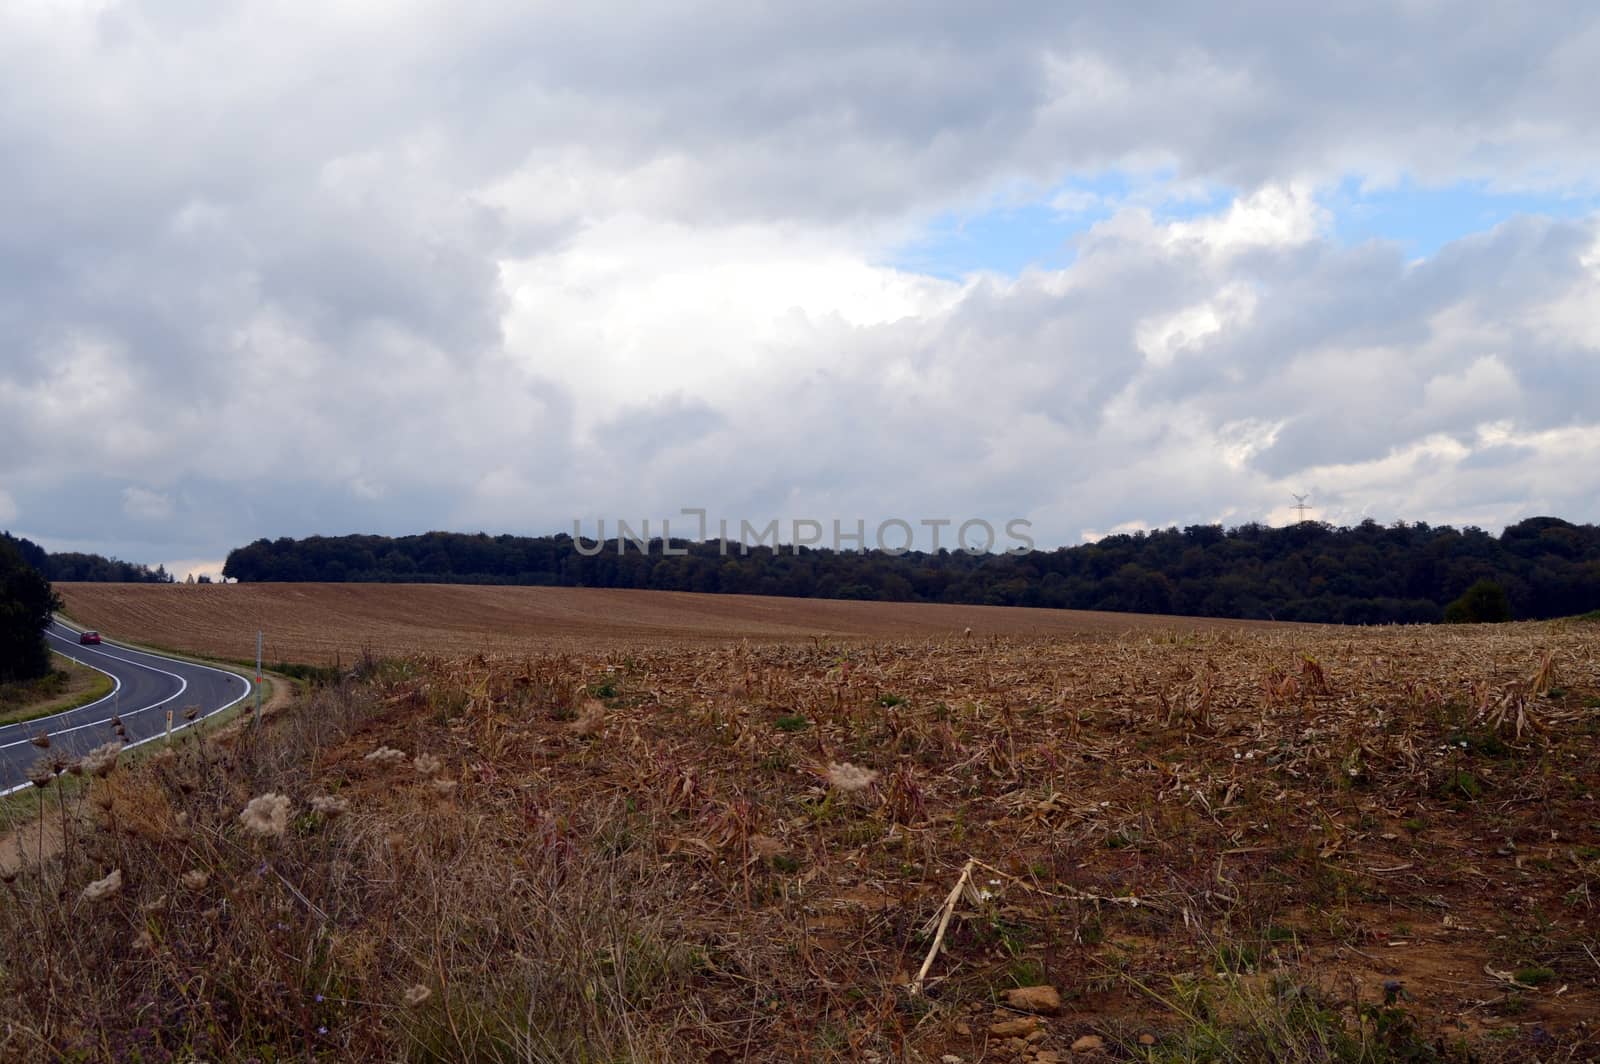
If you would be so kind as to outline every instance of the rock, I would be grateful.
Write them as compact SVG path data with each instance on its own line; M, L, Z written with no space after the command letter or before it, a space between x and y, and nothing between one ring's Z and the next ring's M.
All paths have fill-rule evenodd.
M958 1022L955 1027L956 1034L966 1037L972 1036L972 1029L969 1023L963 1022Z
M1075 1040L1070 1047L1074 1053L1085 1053L1098 1051L1104 1048L1103 1039L1095 1035L1084 1035Z
M1026 1036L1025 1040L1030 1043L1035 1043L1043 1040L1048 1037L1047 1032L1042 1029L1037 1029Z
M1060 1052L1053 1050L1041 1050L1035 1057L1036 1064L1058 1064L1062 1059Z
M1054 1014L1059 1011L1061 1004L1060 994L1055 987L1047 985L1036 985L1005 990L1005 998L1008 1005L1017 1010L1043 1014Z
M940 1057L941 1064L963 1064L963 1058L954 1054L945 1054Z
M989 1030L992 1036L1003 1038L1013 1037L1020 1038L1030 1033L1039 1027L1040 1021L1036 1016L1026 1016L992 1023Z

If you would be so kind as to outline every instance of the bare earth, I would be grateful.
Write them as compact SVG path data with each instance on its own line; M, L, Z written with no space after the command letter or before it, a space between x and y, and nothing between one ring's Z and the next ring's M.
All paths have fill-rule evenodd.
M164 585L65 583L56 585L72 618L107 634L156 646L238 660L253 656L257 630L264 631L266 660L321 664L354 657L367 648L381 655L412 653L517 655L556 650L585 651L749 640L778 642L825 638L856 640L939 638L971 630L975 636L1035 637L1184 630L1258 629L1273 626L1257 622L1079 611L957 605L865 602L611 589L438 585L333 584Z
M258 737L220 749L191 745L89 784L82 829L56 862L18 876L0 916L0 1022L30 1059L233 1059L312 1048L327 1058L705 1061L1253 1061L1474 1064L1599 1060L1600 624L1574 621L1507 625L1359 628L1213 623L1173 618L562 589L352 585L66 586L72 614L117 636L235 656L265 627L272 659L312 661L361 649L430 653L366 666L309 693ZM118 893L97 903L94 950L73 938L88 894L114 868ZM278 824L245 814L260 801L282 805ZM1048 1000L1019 1006L1019 988Z

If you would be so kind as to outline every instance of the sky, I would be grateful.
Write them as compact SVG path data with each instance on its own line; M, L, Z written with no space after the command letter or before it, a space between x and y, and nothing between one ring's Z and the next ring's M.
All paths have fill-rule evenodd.
M544 534L707 509L713 520L1027 520L1040 547L1071 545L1115 531L1206 522L1291 521L1297 492L1320 520L1504 525L1534 514L1600 521L1600 95L1600 9L1585 3L1182 4L645 2L611 7L520 0L248 2L230 0L9 0L0 7L0 526L57 550L90 550L186 571L217 571L228 550L261 537L454 530Z

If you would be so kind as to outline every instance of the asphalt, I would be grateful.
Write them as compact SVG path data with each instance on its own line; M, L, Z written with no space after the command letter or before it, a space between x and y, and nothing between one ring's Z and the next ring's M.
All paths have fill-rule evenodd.
M136 650L106 641L98 646L78 644L78 631L57 621L45 633L53 649L76 661L113 676L114 692L95 702L60 714L0 727L0 794L27 787L27 770L41 757L59 755L74 758L117 737L112 722L120 717L128 746L159 739L167 735L169 709L173 733L235 704L250 693L250 682L240 675L149 652ZM49 749L42 749L31 740L42 732L50 737Z

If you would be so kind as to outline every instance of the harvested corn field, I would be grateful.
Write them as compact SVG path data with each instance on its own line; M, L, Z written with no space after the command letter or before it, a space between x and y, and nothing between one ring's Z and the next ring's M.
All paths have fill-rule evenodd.
M341 1059L735 1061L1403 1061L1586 1060L1600 1050L1596 891L1600 884L1600 624L1567 623L1408 630L1159 631L1127 635L674 647L651 651L424 657L372 664L279 717L263 737L222 750L194 746L92 784L85 807L98 821L70 856L12 887L36 903L0 909L1 1008L22 1050L240 1058L268 1047ZM115 867L116 894L94 904L94 950L72 946L85 927L48 897L85 897Z
M629 590L446 585L321 584L160 585L154 584L58 583L70 617L111 636L171 649L237 659L253 655L257 630L264 630L267 660L326 664L363 653L521 654L555 649L580 650L751 640L774 641L829 637L855 640L940 637L971 630L975 636L1039 636L1181 628L1249 628L1260 623L1113 613L975 606L867 602Z

